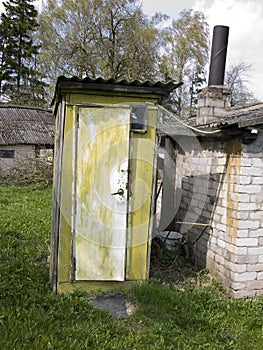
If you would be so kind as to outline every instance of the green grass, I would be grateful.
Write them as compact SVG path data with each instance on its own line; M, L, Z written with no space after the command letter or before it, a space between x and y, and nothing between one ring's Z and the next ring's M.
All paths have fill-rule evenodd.
M154 282L136 284L127 297L137 304L137 310L129 318L121 320L111 318L107 312L94 310L86 294L78 291L70 295L54 296L50 288L46 258L49 253L49 244L51 221L51 188L35 188L28 186L18 186L6 187L0 186L0 313L0 350L40 349L99 349L194 349L259 350L263 349L263 298L235 300L227 296L220 284L214 281L207 287L197 287L183 290L170 281L165 285Z

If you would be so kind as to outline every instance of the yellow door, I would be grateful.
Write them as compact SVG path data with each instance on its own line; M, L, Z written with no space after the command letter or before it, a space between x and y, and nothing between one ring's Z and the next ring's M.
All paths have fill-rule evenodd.
M130 108L113 106L101 108L79 108L75 147L75 179L74 200L75 204L73 213L74 221L73 249L72 253L73 259L73 280L102 280L123 281L125 277L126 245L127 235L128 189L129 144L130 122Z

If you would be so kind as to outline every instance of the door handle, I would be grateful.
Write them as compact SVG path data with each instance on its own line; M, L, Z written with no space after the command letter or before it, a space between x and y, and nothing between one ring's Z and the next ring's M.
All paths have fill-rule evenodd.
M111 193L111 195L123 195L124 194L124 190L121 188L119 189L118 190L118 191L114 193Z

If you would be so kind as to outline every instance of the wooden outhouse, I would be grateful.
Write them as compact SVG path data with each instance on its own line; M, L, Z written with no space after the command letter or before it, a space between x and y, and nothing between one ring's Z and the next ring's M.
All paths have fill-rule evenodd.
M53 212L50 277L54 293L68 292L76 288L87 290L122 288L128 287L132 281L147 280L149 272L151 239L153 227L154 200L156 173L156 130L158 118L157 102L166 96L180 84L170 83L145 83L97 79L85 79L58 77L53 104L56 119L54 171Z

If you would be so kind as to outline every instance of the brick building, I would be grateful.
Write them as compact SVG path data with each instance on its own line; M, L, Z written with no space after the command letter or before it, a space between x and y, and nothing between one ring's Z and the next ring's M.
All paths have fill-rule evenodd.
M202 91L198 104L198 111L195 123L187 127L180 122L166 130L161 130L161 135L165 140L164 153L169 165L169 159L174 158L174 179L171 180L171 171L164 170L164 180L165 172L169 172L170 182L175 183L172 205L164 202L164 211L173 211L175 217L170 217L168 228L182 233L186 240L190 256L197 266L208 268L212 276L221 281L235 298L250 297L263 294L263 103L243 108L231 108L229 102L229 90L222 86L210 86ZM171 144L173 150L171 155ZM171 199L171 189L169 195Z

